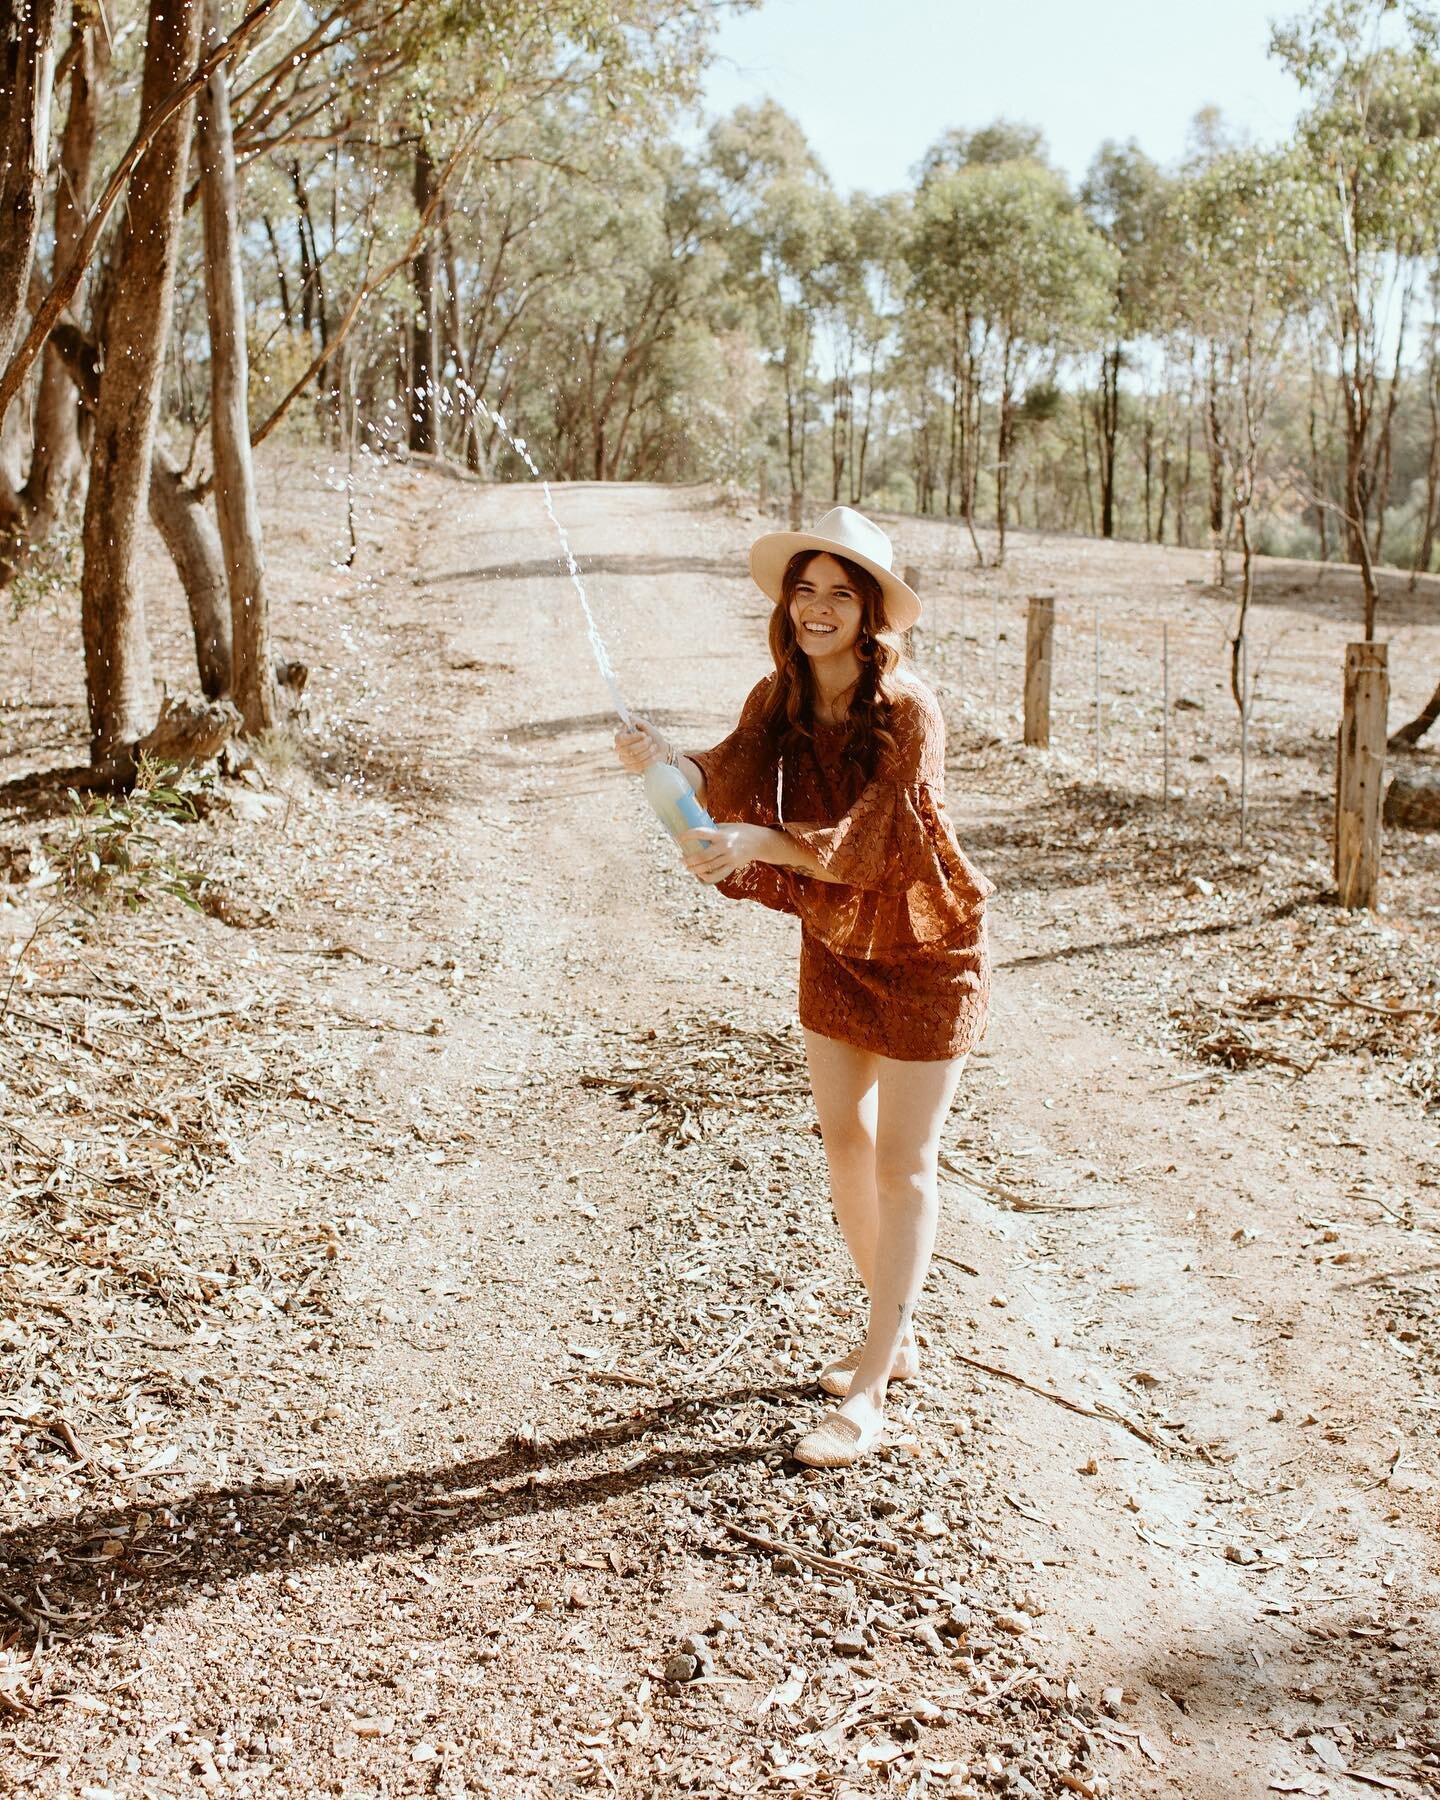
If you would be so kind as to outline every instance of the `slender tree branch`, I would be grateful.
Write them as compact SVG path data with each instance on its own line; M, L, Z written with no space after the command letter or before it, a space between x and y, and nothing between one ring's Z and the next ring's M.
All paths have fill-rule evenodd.
M252 448L259 446L281 421L288 409L342 345L357 319L364 302L409 263L433 226L451 177L472 147L478 128L473 125L463 134L459 144L437 179L435 190L423 212L416 230L401 252L376 275L362 281L327 343L266 419L251 435Z
M37 311L27 337L0 378L0 419L4 415L44 346L54 326L74 296L84 272L93 257L106 222L136 166L162 128L206 83L213 72L233 57L273 11L281 4L281 0L260 0L231 35L215 47L140 126L95 205L66 268L57 276Z

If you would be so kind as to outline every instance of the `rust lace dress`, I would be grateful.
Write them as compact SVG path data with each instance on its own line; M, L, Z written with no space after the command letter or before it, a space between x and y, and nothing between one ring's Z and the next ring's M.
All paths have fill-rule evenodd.
M760 722L771 675L750 691L736 729L711 751L686 753L704 772L708 808L715 821L783 829L810 849L833 882L763 862L746 865L718 886L722 893L796 915L802 923L798 1012L803 1026L823 1036L898 1060L945 1060L967 1053L983 1036L990 992L984 901L994 888L960 850L944 808L944 724L937 700L924 685L908 677L890 718L896 748L883 753L869 781L844 755L846 727L817 722L813 739L800 753L780 756Z

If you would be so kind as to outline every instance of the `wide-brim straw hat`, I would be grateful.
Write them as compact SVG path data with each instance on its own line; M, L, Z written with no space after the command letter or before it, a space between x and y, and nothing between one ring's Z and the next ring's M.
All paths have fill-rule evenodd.
M877 525L852 508L841 505L824 514L811 530L766 533L753 543L750 552L750 572L760 588L774 603L780 603L783 574L793 555L804 550L844 557L864 568L877 579L883 591L887 623L897 630L909 629L920 618L922 609L918 595L893 572L893 550L890 539Z

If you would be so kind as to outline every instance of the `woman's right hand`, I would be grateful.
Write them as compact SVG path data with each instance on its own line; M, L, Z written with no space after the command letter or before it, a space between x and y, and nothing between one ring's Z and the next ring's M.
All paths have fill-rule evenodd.
M631 730L622 727L613 735L617 756L622 766L628 773L639 775L652 763L667 761L669 752L669 744L663 733L644 719L634 717Z

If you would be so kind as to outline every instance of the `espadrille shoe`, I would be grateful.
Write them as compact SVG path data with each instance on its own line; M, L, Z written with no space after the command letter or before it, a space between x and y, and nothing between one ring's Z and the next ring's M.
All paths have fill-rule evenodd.
M798 1439L792 1450L794 1460L808 1466L818 1468L839 1468L851 1465L877 1447L884 1435L883 1418L867 1431L842 1412L830 1412L818 1425Z
M853 1376L861 1358L863 1348L856 1348L846 1355L825 1366L817 1378L819 1386L828 1393L843 1398L849 1393ZM919 1379L918 1353L914 1348L906 1346L898 1353L888 1381L911 1383Z

